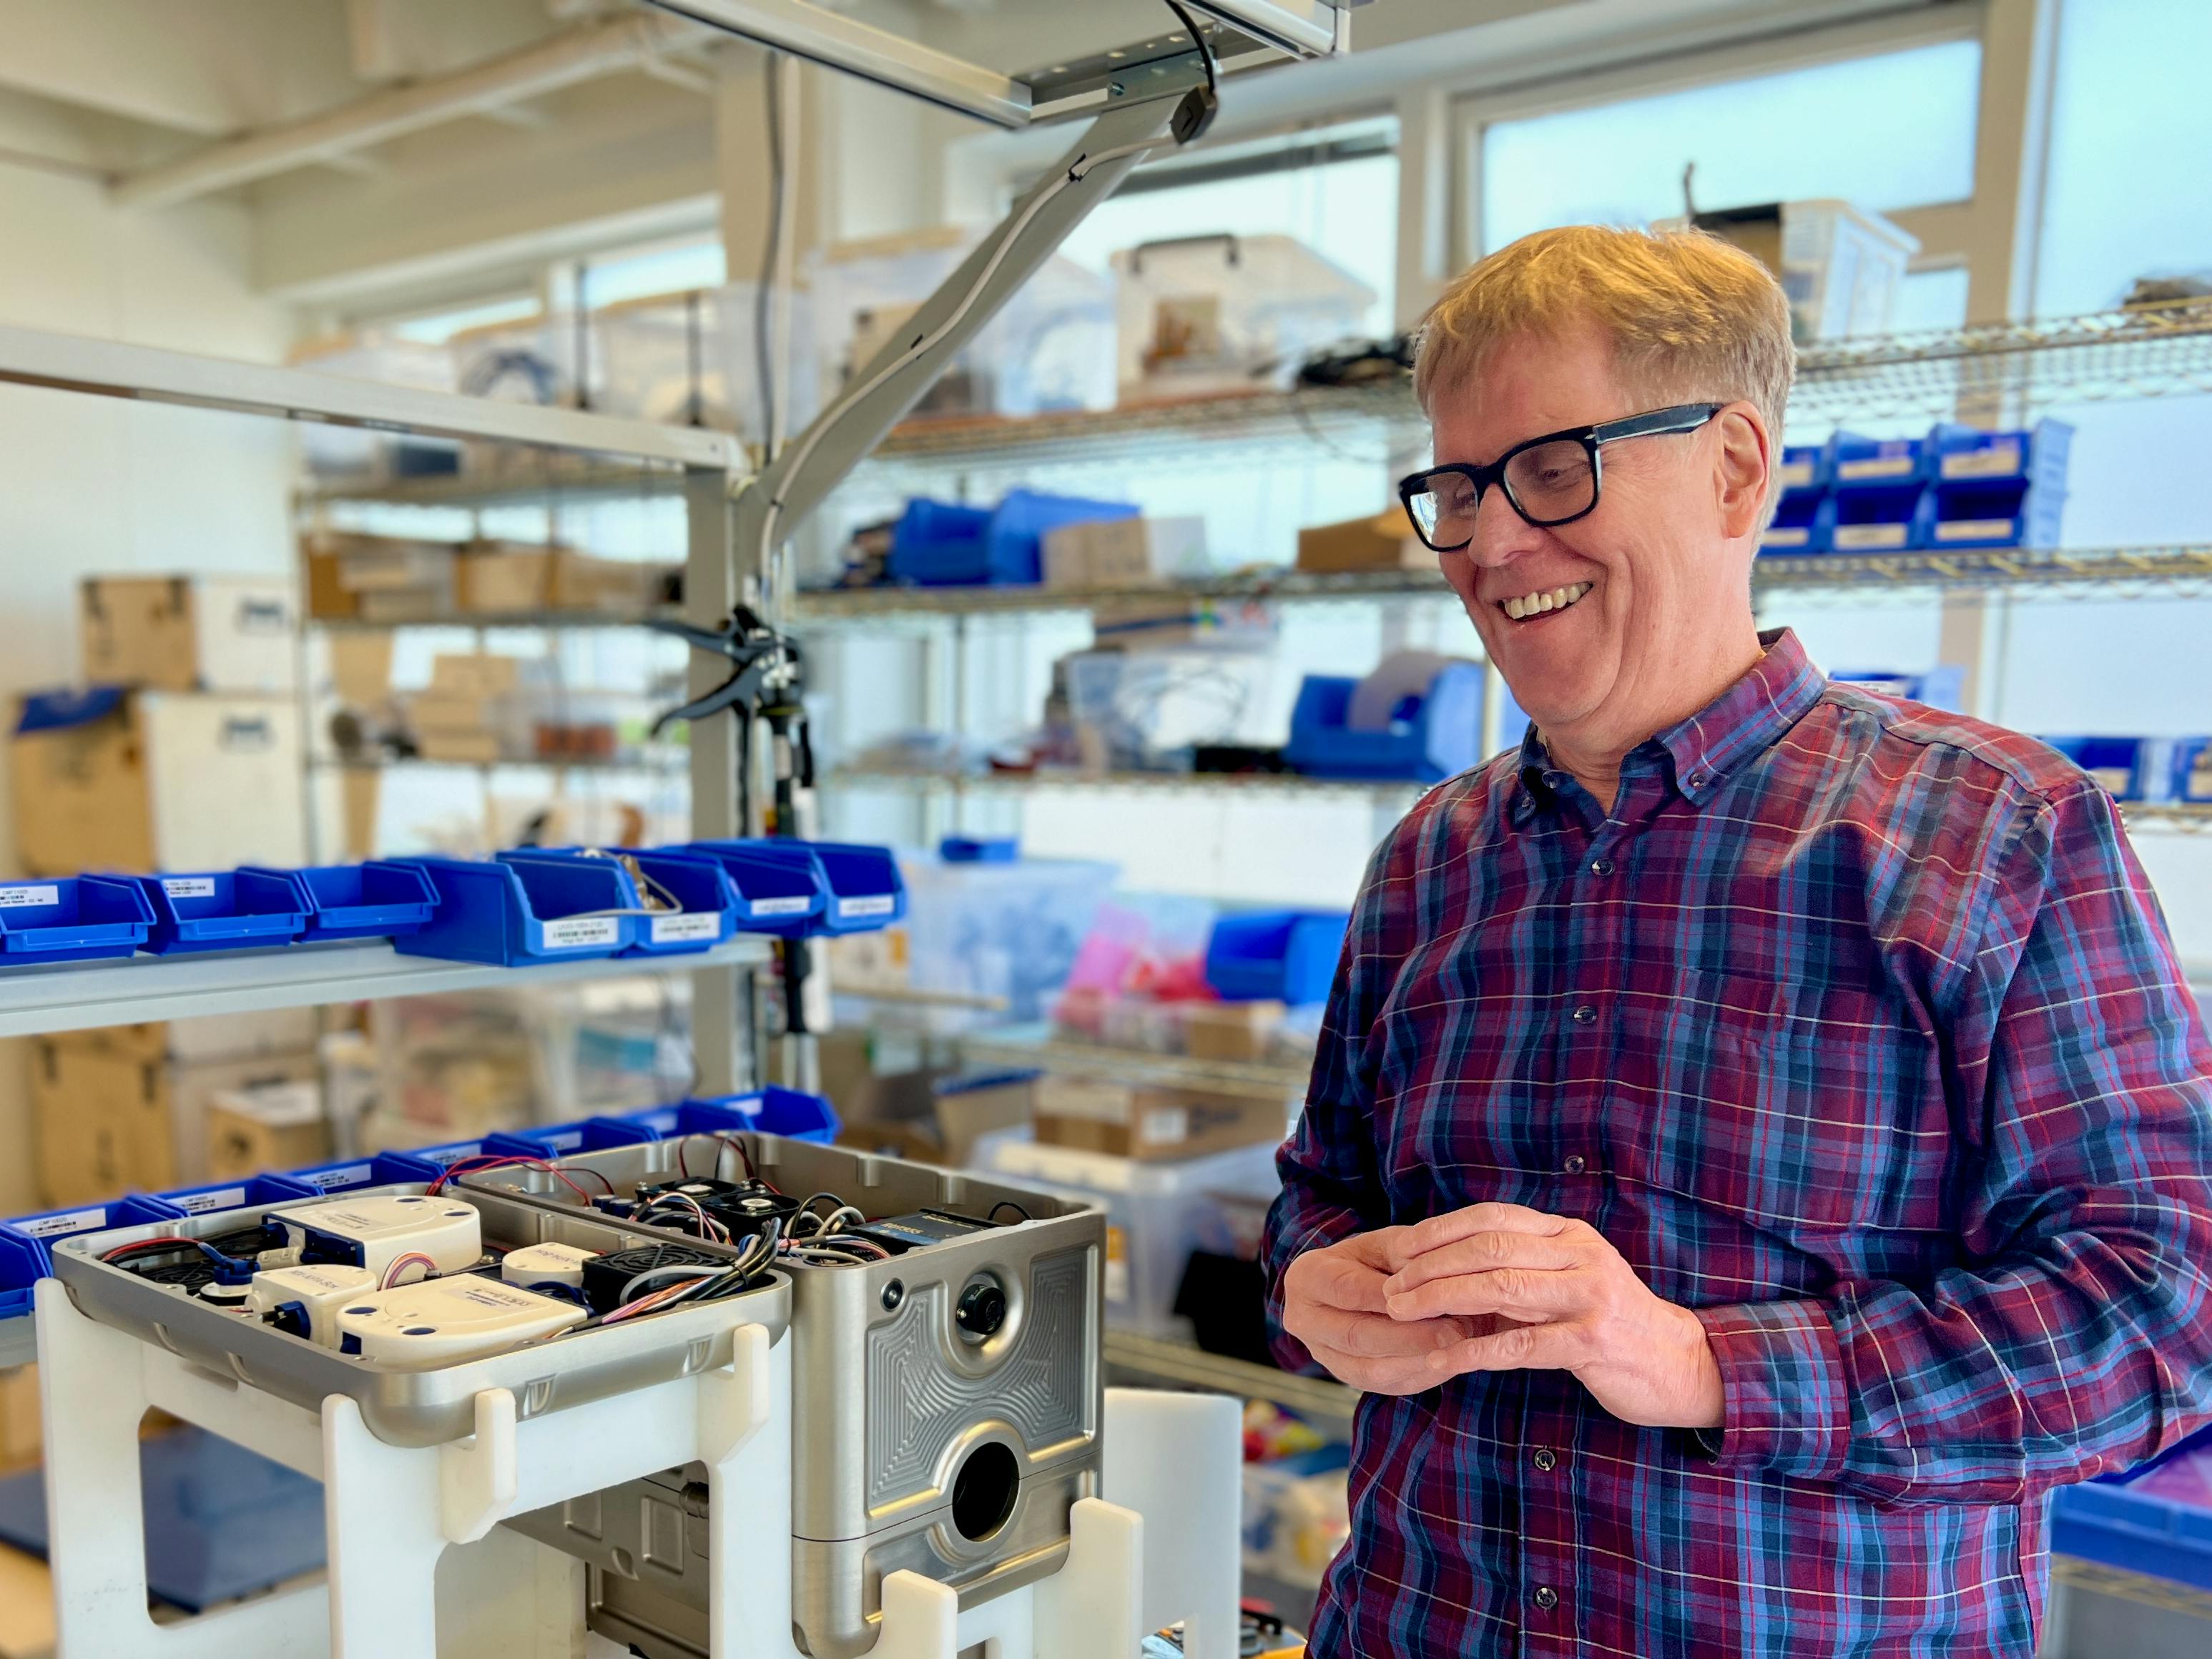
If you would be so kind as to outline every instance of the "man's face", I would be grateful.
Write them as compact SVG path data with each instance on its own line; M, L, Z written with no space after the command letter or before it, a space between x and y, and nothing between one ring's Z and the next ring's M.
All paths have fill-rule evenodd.
M1494 484L1482 498L1471 544L1439 560L1515 698L1549 738L1631 744L1698 705L1683 697L1708 689L1717 649L1735 650L1751 621L1747 567L1755 548L1756 504L1747 516L1741 497L1747 434L1763 481L1765 452L1740 404L1711 424L1687 434L1635 437L1603 447L1599 505L1583 519L1547 530L1529 526ZM1594 328L1556 337L1527 337L1500 347L1475 381L1434 398L1434 462L1488 465L1528 438L1613 420L1683 399L1638 398L1615 382L1610 343ZM1558 602L1565 589L1565 605L1515 618L1505 605L1544 594Z

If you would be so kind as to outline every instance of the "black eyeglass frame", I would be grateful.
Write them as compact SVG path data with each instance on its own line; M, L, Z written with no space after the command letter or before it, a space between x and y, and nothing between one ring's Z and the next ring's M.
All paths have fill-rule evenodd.
M1729 406L1727 403L1705 403L1672 406L1590 426L1547 433L1516 444L1490 465L1459 463L1431 467L1400 480L1399 497L1424 544L1440 553L1461 551L1472 544L1473 536L1459 543L1443 546L1431 540L1413 506L1414 498L1425 491L1428 480L1446 473L1466 477L1474 489L1476 509L1491 485L1499 485L1516 513L1534 527L1552 528L1574 522L1595 511L1601 497L1603 445L1627 438L1686 433L1702 428ZM1530 514L1520 502L1506 474L1516 456L1539 447L1563 441L1577 441L1588 454L1593 475L1590 503L1567 516L1547 519Z

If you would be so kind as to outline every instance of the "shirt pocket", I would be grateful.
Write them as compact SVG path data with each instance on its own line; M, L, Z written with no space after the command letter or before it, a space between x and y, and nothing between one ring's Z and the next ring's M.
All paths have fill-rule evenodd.
M1902 997L1885 991L1692 973L1683 977L1660 1025L1656 1071L1662 1097L1644 1144L1654 1182L1787 1237L1880 1229L1917 1234L1942 1229L1950 1135L1935 1045Z

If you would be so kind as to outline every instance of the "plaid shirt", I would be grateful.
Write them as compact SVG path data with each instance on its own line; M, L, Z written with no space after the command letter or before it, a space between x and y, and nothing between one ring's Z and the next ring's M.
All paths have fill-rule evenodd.
M1357 909L1266 1248L1273 1310L1294 1256L1354 1233L1498 1200L1586 1220L1659 1296L1698 1311L1720 1367L1726 1426L1711 1436L1625 1425L1562 1371L1473 1375L1417 1396L1362 1400L1351 1473L1352 1540L1327 1575L1312 1651L1367 1656L2032 1653L2047 1581L2047 1491L2152 1455L2203 1421L2212 1396L2212 1054L2150 889L2101 790L2045 746L1979 723L1827 681L1785 631L1754 669L1706 708L1628 754L1612 814L1549 760L1538 738L1430 793L1376 851ZM1276 1327L1285 1364L1312 1362Z

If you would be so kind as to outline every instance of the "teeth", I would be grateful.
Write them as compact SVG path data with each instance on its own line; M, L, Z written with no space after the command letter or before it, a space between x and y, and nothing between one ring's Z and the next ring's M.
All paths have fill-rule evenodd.
M1554 589L1509 599L1501 602L1501 607L1510 619L1519 620L1554 611L1565 609L1577 602L1591 590L1592 583L1582 582Z

